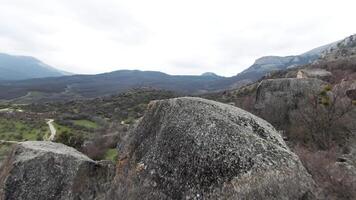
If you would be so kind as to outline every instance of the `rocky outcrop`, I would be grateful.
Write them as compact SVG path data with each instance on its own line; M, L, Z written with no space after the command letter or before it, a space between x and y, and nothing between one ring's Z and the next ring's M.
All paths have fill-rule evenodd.
M321 58L324 60L326 60L330 61L342 58L351 57L355 57L356 55L356 34L354 35L352 35L338 42L337 43L335 46L332 46L323 51L322 54Z
M120 149L120 160L117 168L116 187L116 195L118 199L308 199L313 198L314 183L296 155L290 151L276 130L267 122L247 112L236 107L199 98L192 98L186 97L150 102L148 110L135 129L130 133L125 146Z
M105 199L111 185L115 172L114 165L110 162L96 162L72 148L61 144L49 142L25 142L15 145L15 146L0 170L0 200L27 200L31 199L35 200L59 200L82 199L90 200L91 199Z
M268 106L273 105L284 105L288 111L289 107L290 108L296 107L300 99L305 99L309 95L314 94L318 94L323 88L326 83L318 79L312 78L301 78L303 79L295 78L282 78L280 79L269 79L261 81L257 89L256 98L256 103L255 107L258 109L263 109Z
M321 79L325 81L329 80L332 75L332 73L324 69L317 68L313 68L309 69L308 68L300 70L299 70L297 74L297 78L316 78Z
M279 70L283 70L301 65L307 64L312 62L319 58L319 55L310 54L302 54L304 55L294 56L288 56L284 57L276 56L268 56L257 59L253 65L246 70L241 73L252 72L265 72L263 73L271 72Z

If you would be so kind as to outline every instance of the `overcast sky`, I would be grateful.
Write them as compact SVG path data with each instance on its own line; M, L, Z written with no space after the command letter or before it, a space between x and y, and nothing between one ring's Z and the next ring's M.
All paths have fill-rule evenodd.
M355 18L356 0L350 0L267 0L250 0L246 1L232 0L98 0L0 0L0 52L21 55L33 56L57 68L71 72L88 74L112 71L122 69L134 69L162 71L171 74L200 74L208 71L227 76L234 75L253 64L254 60L264 55L288 55L299 54L311 49L343 38L356 33Z

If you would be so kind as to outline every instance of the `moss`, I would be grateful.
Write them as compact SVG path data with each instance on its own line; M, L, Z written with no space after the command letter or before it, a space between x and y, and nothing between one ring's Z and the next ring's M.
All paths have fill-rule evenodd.
M324 90L320 92L320 96L326 96L327 95L327 91Z
M105 160L110 160L115 162L116 161L117 161L118 156L118 152L116 148L111 148L113 149L108 149L105 154L104 159Z
M321 104L325 106L329 106L330 105L330 101L328 97L327 96L322 98L321 99Z
M332 90L332 89L331 85L328 85L324 87L324 91L327 91L325 92L330 91Z

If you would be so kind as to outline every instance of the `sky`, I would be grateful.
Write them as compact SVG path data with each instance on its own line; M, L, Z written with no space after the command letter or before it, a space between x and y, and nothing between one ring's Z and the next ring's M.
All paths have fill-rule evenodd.
M267 0L250 0L246 1L236 0L52 0L0 0L0 52L9 54L33 56L56 68L74 73L87 74L92 74L124 69L133 69L159 71L171 74L194 75L210 72L225 76L232 76L249 67L259 57L270 55L276 55L283 56L300 54L313 48L339 40L356 33L356 29L354 25L356 0Z

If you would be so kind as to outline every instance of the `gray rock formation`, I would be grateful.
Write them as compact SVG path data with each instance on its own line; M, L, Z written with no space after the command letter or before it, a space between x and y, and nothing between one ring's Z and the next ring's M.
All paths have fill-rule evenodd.
M96 162L72 148L61 144L49 142L24 142L16 145L0 170L0 200L59 200L82 199L90 200L93 199L105 199L107 192L112 184L111 183L115 174L114 165L110 162Z
M303 99L311 94L318 94L323 88L326 83L318 79L312 78L284 78L280 79L269 79L261 81L257 89L256 98L256 103L255 107L258 109L263 109L268 106L273 105L284 105L289 108L297 106L298 100Z
M297 78L316 78L324 80L328 80L332 75L332 73L324 69L316 68L310 68L312 69L304 68L306 69L299 70L297 74Z
M294 199L308 199L313 198L314 183L311 177L306 171L297 156L291 152L275 129L267 122L239 108L224 104L199 98L185 97L151 102L145 115L129 136L126 144L120 151L120 157L116 179L116 194L118 199Z
M323 51L321 56L323 60L329 60L329 61L338 59L344 57L352 57L356 56L356 34L354 35L352 35L338 42L337 43L335 46L332 46Z

